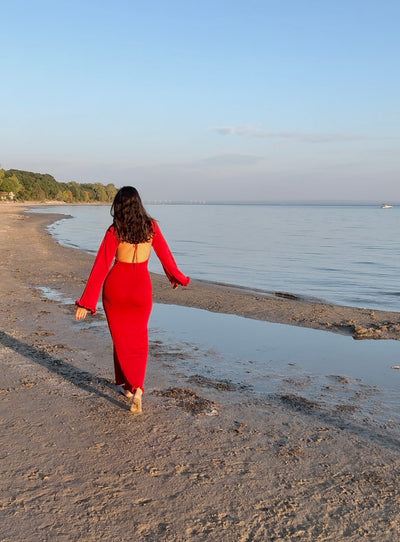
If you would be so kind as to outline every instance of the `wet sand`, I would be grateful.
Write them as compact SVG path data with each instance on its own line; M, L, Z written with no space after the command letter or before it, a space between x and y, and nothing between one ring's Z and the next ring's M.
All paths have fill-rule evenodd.
M44 229L56 216L22 213L27 206L3 203L0 207L1 295L0 316L1 404L2 445L1 458L1 540L77 540L244 541L287 540L311 541L366 540L394 541L400 537L400 517L396 504L399 498L400 442L387 427L355 420L350 409L325 410L289 387L261 399L236 383L200 376L188 378L179 368L190 354L190 346L179 351L163 340L152 340L143 416L132 416L127 399L117 394L112 383L112 351L101 314L91 319L91 326L74 322L74 307L44 298L38 287L50 288L72 299L80 296L94 258L79 251L59 246ZM400 314L313 303L276 294L193 281L187 289L172 290L166 278L153 275L155 302L169 304L173 303L264 320L339 332L361 339L369 337L399 339Z

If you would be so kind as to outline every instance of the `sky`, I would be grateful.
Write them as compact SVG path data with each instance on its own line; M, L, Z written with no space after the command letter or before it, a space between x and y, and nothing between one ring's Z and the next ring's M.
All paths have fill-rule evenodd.
M394 0L72 0L15 0L1 3L0 163L2 167L53 174L58 181L98 182L137 186L144 200L227 201L337 201L400 202L400 1Z

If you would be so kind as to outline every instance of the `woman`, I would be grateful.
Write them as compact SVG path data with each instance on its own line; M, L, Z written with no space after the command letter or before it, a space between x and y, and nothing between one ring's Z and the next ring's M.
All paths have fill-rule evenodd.
M178 285L187 286L191 280L180 271L156 221L148 215L135 188L128 186L120 189L116 195L111 208L113 223L108 229L100 247L82 297L77 301L76 320L83 320L89 312L95 314L100 293L103 286L103 304L113 342L115 377L116 384L127 397L133 398L131 411L137 413L142 412L142 399L148 354L148 324L152 306L152 286L148 266L152 246L162 264L167 276L175 289Z

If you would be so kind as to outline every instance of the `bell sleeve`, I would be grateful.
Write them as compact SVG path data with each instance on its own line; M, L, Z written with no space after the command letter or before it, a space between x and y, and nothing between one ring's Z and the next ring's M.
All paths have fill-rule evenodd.
M112 226L107 231L100 246L84 292L80 299L76 300L76 306L82 307L88 310L93 314L95 314L97 309L97 304L99 299L103 284L113 262L119 242Z
M163 235L159 226L155 220L153 222L154 237L153 235L152 245L163 267L165 273L171 283L175 288L180 285L187 286L190 281L190 277L186 276L179 270L172 253Z

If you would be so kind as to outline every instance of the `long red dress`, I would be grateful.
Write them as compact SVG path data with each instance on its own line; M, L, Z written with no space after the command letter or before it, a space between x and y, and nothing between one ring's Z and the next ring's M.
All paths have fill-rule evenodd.
M95 314L100 293L103 287L102 300L113 342L115 379L117 385L123 384L124 388L133 393L139 387L144 393L144 383L146 371L148 354L148 324L152 307L152 287L150 275L148 269L148 260L140 263L128 263L114 260L118 246L120 242L112 225L107 231L100 247L82 297L76 301L76 305L86 308ZM156 221L152 221L154 233L152 240L152 245L162 264L167 277L174 286L181 285L186 287L191 280L179 270L166 241Z

